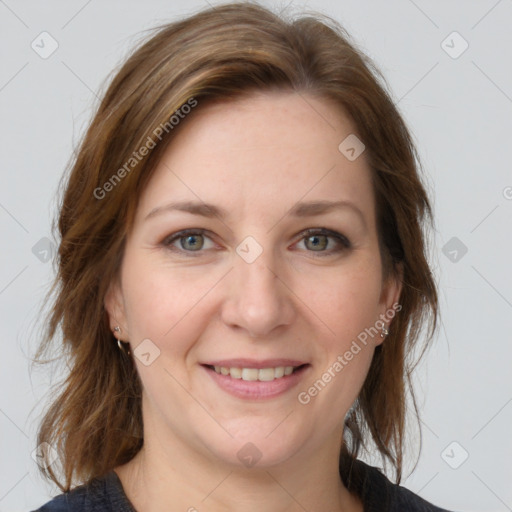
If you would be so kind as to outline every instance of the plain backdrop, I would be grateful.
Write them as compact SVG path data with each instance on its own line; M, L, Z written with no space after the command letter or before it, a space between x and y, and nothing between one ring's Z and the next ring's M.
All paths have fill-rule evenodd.
M432 264L440 289L442 323L432 349L418 369L416 383L422 417L423 445L416 470L402 484L438 505L452 510L492 512L512 510L512 377L512 274L510 268L512 249L512 1L424 0L314 0L290 2L291 12L309 9L326 13L340 22L384 73L392 93L416 140L434 202L436 229L433 237ZM101 84L135 44L146 29L216 3L203 0L71 1L0 0L0 170L0 230L2 241L0 256L1 365L0 380L0 511L31 511L58 491L40 478L33 457L37 420L46 402L51 374L30 368L30 358L38 341L37 314L53 274L51 255L51 228L58 182L89 119ZM264 4L279 10L287 4L265 0ZM408 467L412 469L415 454L412 449Z

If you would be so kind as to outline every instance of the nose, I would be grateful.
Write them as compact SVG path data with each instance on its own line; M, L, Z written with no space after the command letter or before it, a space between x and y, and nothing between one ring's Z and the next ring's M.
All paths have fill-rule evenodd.
M222 312L222 318L224 323L232 328L242 330L252 338L267 338L291 325L295 317L296 311L293 301L293 294L286 284L286 279L282 272L276 271L276 261L265 250L255 262L248 263L237 256L235 262L235 267L228 275L227 293L228 299L223 303Z

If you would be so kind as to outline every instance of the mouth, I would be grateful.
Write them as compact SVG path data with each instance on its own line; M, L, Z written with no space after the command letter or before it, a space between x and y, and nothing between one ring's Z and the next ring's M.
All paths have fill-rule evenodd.
M296 366L282 366L258 368L248 367L231 367L216 365L205 365L208 369L215 371L218 375L228 376L233 379L239 379L250 382L258 381L263 382L268 382L286 377L308 366L307 364L303 364Z
M273 398L284 394L299 384L312 365L301 361L283 360L270 360L258 362L247 360L224 360L201 365L216 385L223 391L237 398L254 401Z

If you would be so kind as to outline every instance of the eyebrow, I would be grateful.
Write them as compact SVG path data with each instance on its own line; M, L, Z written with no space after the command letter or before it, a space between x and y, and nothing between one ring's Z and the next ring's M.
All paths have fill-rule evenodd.
M223 219L229 217L229 212L224 208L208 203L192 201L178 201L154 208L148 214L145 218L146 220L167 212L180 211L208 218L216 217ZM318 201L302 202L294 205L285 215L289 215L300 218L306 217L317 216L330 212L334 210L350 209L360 217L364 225L366 225L365 217L362 212L354 203L345 200L341 201L333 201L322 200Z

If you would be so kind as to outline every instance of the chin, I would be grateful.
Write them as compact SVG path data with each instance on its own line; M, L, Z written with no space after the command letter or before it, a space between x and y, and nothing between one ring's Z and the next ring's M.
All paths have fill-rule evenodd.
M224 443L219 443L205 440L205 444L216 459L239 469L244 468L248 469L255 468L270 468L286 462L292 457L298 453L310 436L305 433L296 432L283 422L285 415L278 421L271 421L259 422L259 425L244 425L236 432L229 430L233 435L228 441L224 435ZM272 422L272 428L267 427Z

